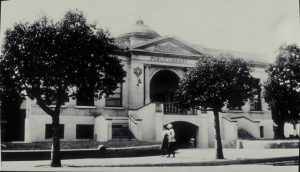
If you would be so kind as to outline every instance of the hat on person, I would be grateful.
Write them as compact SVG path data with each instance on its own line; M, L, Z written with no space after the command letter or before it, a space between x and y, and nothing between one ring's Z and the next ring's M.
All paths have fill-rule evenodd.
M172 128L172 124L168 124L167 127L168 129Z

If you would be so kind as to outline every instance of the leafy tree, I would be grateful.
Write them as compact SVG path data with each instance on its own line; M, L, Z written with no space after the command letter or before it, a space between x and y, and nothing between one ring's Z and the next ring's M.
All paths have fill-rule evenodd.
M4 141L10 141L20 137L16 137L15 133L19 126L15 126L16 119L18 115L21 115L21 112L20 107L23 100L23 99L20 95L20 91L19 93L17 89L16 91L16 87L12 86L13 87L8 88L6 93L0 92L0 107L1 127L1 140ZM9 83L1 84L4 82L10 82L10 77L9 80L0 81L0 85L12 85L15 83ZM0 71L2 70L1 63L0 64ZM1 74L3 72L0 72L0 76ZM18 134L19 135L22 133Z
M252 89L257 87L257 80L250 75L251 70L248 64L244 61L240 59L235 59L229 55L222 55L216 58L212 56L203 56L196 65L197 66L188 71L180 82L176 97L179 104L185 108L191 108L211 110L213 111L214 117L216 148L216 159L224 159L222 148L219 120L219 113L226 103L230 107L236 107L244 105L245 101L252 96Z
M266 101L271 108L273 121L278 125L276 133L275 133L277 138L284 138L284 122L290 122L295 125L299 122L300 118L300 55L300 48L293 44L291 45L281 46L279 50L280 50L274 65L272 63L266 70L269 76L267 81L264 86L265 88L264 96Z
M77 88L86 93L79 96L87 97L91 96L100 99L103 94L111 95L117 87L117 84L123 82L126 73L123 69L117 56L120 55L126 55L127 51L116 46L114 39L110 37L109 33L93 25L88 23L82 12L78 11L68 11L60 21L54 22L46 17L32 23L20 23L16 24L5 32L5 36L3 50L3 58L0 65L4 68L1 77L10 79L15 83L16 87L21 89L24 96L35 99L40 108L44 110L52 119L52 142L51 167L61 167L60 152L59 125L60 106L63 102L68 100L70 97L75 98L78 93ZM55 108L47 106L53 102L55 102ZM4 90L11 86L1 87Z
M1 106L0 106L1 126L1 140L4 141L9 141L14 139L14 137L10 134L14 133L11 131L17 127L12 124L15 120L16 115L20 115L20 107L23 100L21 96L20 95L20 89L18 89L14 83L10 78L11 77L6 78L0 77L0 87L8 86L5 90L5 92L1 91L0 92L0 101ZM2 75L3 71L4 67L3 69L2 63L0 63L0 75Z

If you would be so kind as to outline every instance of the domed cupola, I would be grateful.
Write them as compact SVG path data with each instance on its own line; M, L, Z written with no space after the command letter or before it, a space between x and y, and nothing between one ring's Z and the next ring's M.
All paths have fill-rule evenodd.
M153 30L147 25L145 25L142 19L138 19L135 24L130 27L125 33L118 36L117 38L126 39L128 39L132 37L144 39L153 39L161 36L157 33L157 32Z

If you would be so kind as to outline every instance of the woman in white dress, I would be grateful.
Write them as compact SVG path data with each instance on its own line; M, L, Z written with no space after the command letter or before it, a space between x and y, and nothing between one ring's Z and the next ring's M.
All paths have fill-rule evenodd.
M171 153L173 155L172 158L175 158L175 142L176 144L175 136L175 132L173 128L172 124L168 124L167 126L168 130L168 154L167 158L170 157Z

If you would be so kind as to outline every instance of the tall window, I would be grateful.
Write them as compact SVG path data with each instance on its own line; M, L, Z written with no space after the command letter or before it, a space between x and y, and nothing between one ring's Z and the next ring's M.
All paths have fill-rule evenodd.
M262 110L261 95L261 89L259 84L258 88L253 89L254 94L253 98L250 99L250 110L253 111L260 111ZM257 79L258 84L259 83L259 79Z
M250 100L250 110L253 111L260 111L262 110L261 97L261 93L260 89L255 89L254 92L255 90L255 94L253 98L251 99Z
M94 106L94 91L92 89L85 87L80 87L82 88L78 88L78 93L76 99L76 105L79 106Z
M105 102L105 106L108 107L121 107L122 105L122 84L118 84L118 88L115 90L113 95L111 95L107 98L106 98Z

